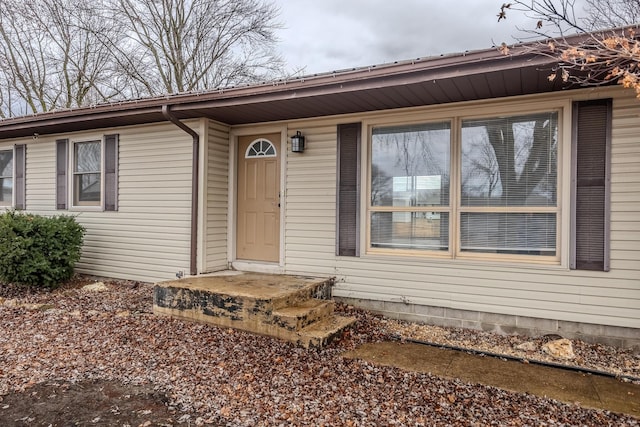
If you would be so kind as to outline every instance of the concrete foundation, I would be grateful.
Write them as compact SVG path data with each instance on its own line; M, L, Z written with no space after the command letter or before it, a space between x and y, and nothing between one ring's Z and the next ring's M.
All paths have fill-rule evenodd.
M568 339L579 339L587 342L604 344L622 348L640 348L640 333L639 329L547 319L464 310L441 307L402 303L349 298L336 298L337 301L372 311L394 319L418 322L438 326L464 328L507 334L519 334L535 337L550 334L556 334Z

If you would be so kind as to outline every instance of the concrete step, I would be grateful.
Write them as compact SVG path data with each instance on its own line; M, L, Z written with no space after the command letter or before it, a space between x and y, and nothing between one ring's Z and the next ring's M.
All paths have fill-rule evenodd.
M323 319L329 317L333 314L335 303L332 301L313 299L300 302L295 305L277 309L272 312L272 318L273 324L288 330L294 331L298 331L307 326Z
M235 273L227 275L191 277L168 282L158 283L154 288L153 310L156 314L215 324L219 326L239 329L258 334L268 335L306 347L321 347L356 320L333 315L335 303L329 299L333 278L316 278L304 276L272 275L252 273Z
M158 313L201 320L201 316L217 317L224 321L224 326L231 326L228 322L269 318L274 310L296 305L312 298L329 299L333 278L327 279L299 276L271 275L246 273L237 275L221 276L200 276L159 283L154 288L154 311Z
M333 339L339 336L342 332L356 321L356 317L349 317L337 315L332 315L332 316L314 323L304 328L297 333L298 338L295 343L305 348L319 348L325 346Z
M331 297L331 289L334 284L334 279L319 279L307 278L305 286L288 293L286 295L275 297L271 300L271 304L272 310L276 311L280 309L299 305L311 299L324 300L329 300Z

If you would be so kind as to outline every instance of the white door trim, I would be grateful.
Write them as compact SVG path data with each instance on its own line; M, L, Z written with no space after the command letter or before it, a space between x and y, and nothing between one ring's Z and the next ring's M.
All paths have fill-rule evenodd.
M229 265L239 269L247 269L244 271L268 272L283 273L285 264L285 249L286 205L286 170L288 153L287 148L288 128L284 126L258 126L254 127L244 127L240 129L231 129L229 136L230 149L229 154L228 220L227 235L227 249ZM278 133L281 135L280 148L280 228L279 263L238 261L236 254L237 220L237 166L238 156L245 153L238 153L238 141L241 136L270 134ZM259 269L274 270L274 267L278 271L263 271Z

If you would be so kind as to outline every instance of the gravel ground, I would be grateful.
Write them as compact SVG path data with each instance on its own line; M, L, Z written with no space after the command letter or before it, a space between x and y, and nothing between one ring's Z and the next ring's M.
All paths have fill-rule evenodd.
M543 351L543 347L547 342L560 338L556 335L533 338L520 335L501 335L494 333L468 330L459 328L449 328L389 320L380 320L386 324L386 330L399 337L405 339L467 349L475 351L508 356L530 361L535 361L588 369L606 373L620 378L626 381L640 384L640 352L636 349L629 349L625 350L610 346L589 343L579 340L572 340L572 348L575 356L569 359L554 358Z
M593 425L640 426L637 419L608 412L586 409L534 396L509 392L494 388L342 358L341 354L365 342L388 340L401 335L468 347L483 347L508 352L526 339L463 330L432 328L389 320L347 307L339 309L358 317L357 325L343 335L342 339L322 350L305 350L280 341L232 330L151 315L152 285L137 282L108 281L104 291L90 292L78 289L88 278L79 278L55 292L24 292L10 286L0 286L0 401L34 389L49 382L72 384L107 381L133 387L144 387L166 399L165 406L175 415L170 421L149 421L140 425L216 425L220 426L325 425ZM600 370L638 375L639 358L629 351L573 341L576 358L572 363ZM105 418L95 417L97 425L105 425Z

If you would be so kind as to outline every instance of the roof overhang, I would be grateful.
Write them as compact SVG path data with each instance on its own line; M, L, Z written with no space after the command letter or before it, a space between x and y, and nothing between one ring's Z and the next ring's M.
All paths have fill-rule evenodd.
M170 106L173 114L181 120L204 117L231 125L287 120L476 100L488 99L549 92L567 89L561 79L549 80L549 76L556 62L551 58L524 50L512 50L512 54L504 55L495 49L423 59L342 71L235 88L215 90L201 93L182 94L58 111L7 119L0 121L0 139L51 134L166 121L161 111L164 105Z

